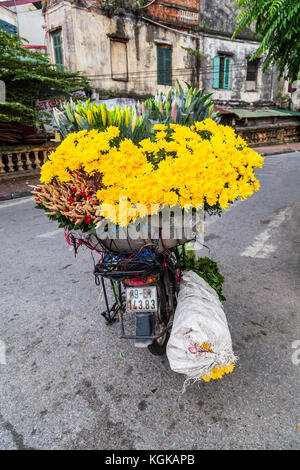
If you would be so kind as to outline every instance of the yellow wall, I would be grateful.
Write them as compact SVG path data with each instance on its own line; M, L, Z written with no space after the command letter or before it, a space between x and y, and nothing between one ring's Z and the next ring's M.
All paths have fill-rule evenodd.
M173 84L176 84L176 79L183 81L191 81L192 75L191 67L195 67L196 57L182 47L196 49L196 39L185 34L179 33L142 21L137 22L135 16L118 17L110 18L102 14L100 10L89 10L63 2L47 10L45 14L48 48L53 61L54 57L51 41L51 31L61 27L63 40L64 60L67 69L74 71L79 70L91 78L94 87L115 92L134 92L138 94L153 94L158 89L167 90L168 86L157 86L157 64L156 51L157 45L161 42L172 49ZM118 73L122 73L124 69L124 57L122 53L125 47L123 43L114 44L111 50L109 34L116 35L127 38L128 78L127 82L112 79L111 72L111 66L119 69Z

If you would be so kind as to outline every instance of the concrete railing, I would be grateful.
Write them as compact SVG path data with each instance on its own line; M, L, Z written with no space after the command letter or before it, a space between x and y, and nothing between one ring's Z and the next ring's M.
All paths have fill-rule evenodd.
M40 144L42 145L10 146L0 147L0 178L5 178L11 176L18 176L36 173L38 173L42 165L47 159L49 153L55 149L57 145L51 142L52 143Z

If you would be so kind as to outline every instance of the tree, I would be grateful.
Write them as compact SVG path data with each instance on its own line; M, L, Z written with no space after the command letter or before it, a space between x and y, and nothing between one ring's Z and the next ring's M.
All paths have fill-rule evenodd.
M253 60L266 51L267 55L264 62L263 71L267 69L270 64L276 64L281 76L292 81L297 80L299 75L300 67L299 41L300 35L300 0L236 0L236 4L242 9L235 20L238 25L232 37L233 40L246 26L250 27L255 21L255 36L261 39L261 44L251 59Z
M40 52L35 51L33 52L26 48L22 47L24 40L17 35L10 35L4 31L0 31L0 80L4 80L6 87L6 103L0 105L0 122L17 122L32 125L41 120L41 114L36 112L35 107L36 100L42 97L45 99L61 97L69 98L72 91L85 89L90 90L89 80L81 75L79 72L71 72L56 69L55 65L50 62L48 56Z

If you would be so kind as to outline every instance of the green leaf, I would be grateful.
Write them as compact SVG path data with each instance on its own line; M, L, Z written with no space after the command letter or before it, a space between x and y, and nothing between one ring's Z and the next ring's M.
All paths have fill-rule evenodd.
M1 104L0 109L0 121L5 122L21 122L24 124L35 125L37 121L43 123L44 113L36 112L35 105L36 101L42 97L45 99L66 98L70 98L72 91L82 89L90 90L89 80L77 72L60 71L52 64L47 56L39 52L22 47L25 40L16 35L11 35L1 30L0 33L0 80L4 81L6 85L6 97L7 103Z
M188 253L183 258L180 264L181 270L191 270L195 272L207 282L217 293L220 301L227 300L222 293L222 289L224 278L219 271L217 263L213 260L207 257L196 260L195 254L186 252Z
M241 9L235 20L237 26L232 37L234 39L246 28L253 26L255 36L262 42L253 55L251 59L253 59L265 52L267 53L263 66L264 73L271 64L277 65L280 75L291 81L295 81L299 78L300 64L299 44L300 30L300 0L235 0L236 5Z

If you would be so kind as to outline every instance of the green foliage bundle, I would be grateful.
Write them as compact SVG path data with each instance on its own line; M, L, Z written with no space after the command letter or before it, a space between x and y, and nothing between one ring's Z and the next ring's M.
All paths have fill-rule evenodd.
M195 272L207 282L217 293L221 302L227 299L222 295L222 290L224 279L219 270L217 263L213 260L207 257L196 259L195 255L189 255L184 256L180 266L182 270L191 270Z
M4 31L0 31L0 80L4 80L6 87L6 97L7 103L0 104L0 122L20 122L24 124L34 125L37 122L42 122L43 113L37 113L35 109L35 104L37 100L41 98L46 99L61 97L69 98L74 90L90 89L89 80L84 77L78 72L70 72L56 69L55 65L50 62L47 56L40 52L36 51L33 52L26 48L22 47L24 40L17 35L10 35Z
M266 51L267 55L263 67L264 72L270 64L276 64L279 70L280 75L292 81L298 80L300 68L299 39L300 37L300 0L236 0L236 4L242 9L236 19L238 25L233 35L232 39L236 38L239 33L246 27L250 27L252 23L255 23L255 35L261 40L261 44L252 58L253 60Z

